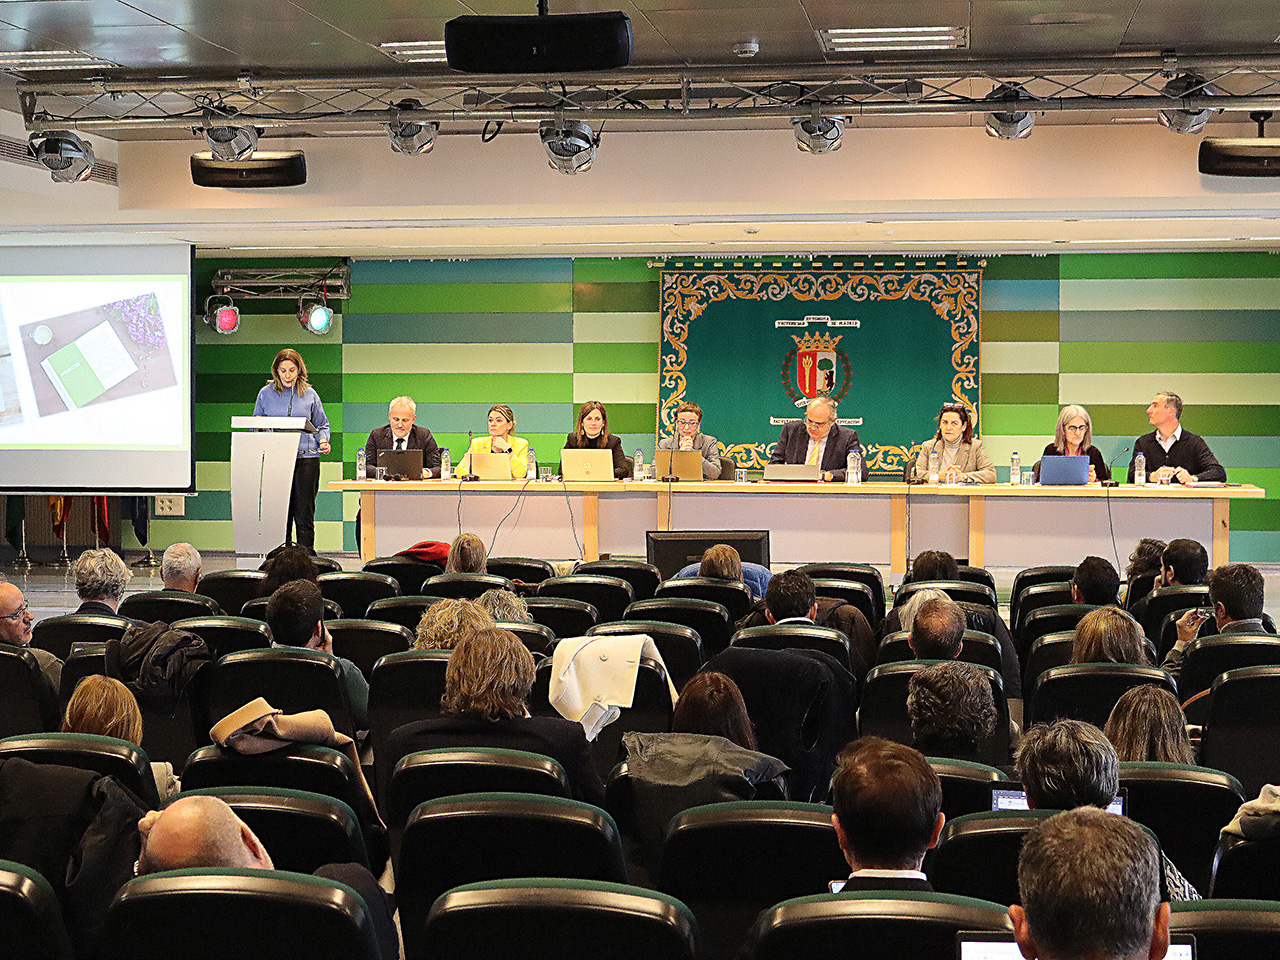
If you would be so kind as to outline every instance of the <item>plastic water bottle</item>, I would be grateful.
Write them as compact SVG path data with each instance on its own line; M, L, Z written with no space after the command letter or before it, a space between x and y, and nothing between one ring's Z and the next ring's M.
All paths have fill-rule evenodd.
M359 448L356 453L355 464L355 479L364 481L367 477L366 472L366 453L364 448Z
M532 480L537 478L537 465L536 454L534 448L530 447L528 451L527 459L526 480Z
M937 450L935 449L930 452L928 463L928 483L935 484L939 483L940 465L940 456Z
M637 449L633 463L633 469L632 480L642 480L644 477L644 469L643 454L641 449Z
M452 478L452 465L450 448L440 448L441 457L440 476L442 480L448 480Z
M1010 485L1021 485L1021 474L1020 457L1017 451L1013 451L1011 455L1010 466Z
M857 485L861 483L862 460L860 448L854 446L847 455L845 483L849 485Z
M1145 454L1139 453L1134 457L1134 481L1135 485L1145 485L1147 481L1146 462Z

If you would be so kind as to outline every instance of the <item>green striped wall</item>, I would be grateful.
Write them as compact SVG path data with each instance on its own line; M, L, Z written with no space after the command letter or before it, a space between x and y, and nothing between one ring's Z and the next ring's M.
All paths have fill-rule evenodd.
M556 456L579 402L595 398L608 404L611 430L651 458L656 424L659 330L657 272L642 258L438 261L357 261L352 264L353 294L328 337L304 335L288 304L244 301L241 330L229 338L199 327L195 354L197 497L187 499L186 518L155 520L152 543L159 547L183 538L207 549L231 549L228 425L232 413L248 413L277 349L288 344L301 350L334 427L334 453L322 462L322 481L353 475L355 453L371 429L385 423L389 398L406 393L418 400L418 419L459 459L469 431L484 432L488 405L506 401L516 410L519 434L529 438L543 460ZM1232 556L1240 560L1280 560L1280 264L1276 255L1216 254L1000 256L985 261L982 325L982 428L1003 480L1014 448L1029 463L1049 441L1060 404L1083 401L1093 416L1097 444L1109 458L1147 429L1145 407L1156 390L1172 389L1185 399L1185 427L1206 437L1234 480L1257 483L1276 495L1232 507ZM317 507L317 549L353 551L356 496L322 492ZM197 291L202 298L215 268L249 261L197 260Z

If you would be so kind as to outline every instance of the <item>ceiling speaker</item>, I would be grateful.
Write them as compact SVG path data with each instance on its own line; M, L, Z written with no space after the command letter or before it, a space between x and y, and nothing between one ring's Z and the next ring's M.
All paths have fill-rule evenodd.
M190 159L191 177L196 186L235 188L262 188L296 186L306 183L306 170L305 157L302 151L257 151L248 159L237 161L225 161L214 158L210 152L194 153Z
M614 69L629 64L633 48L632 22L624 12L617 11L597 13L514 16L461 16L445 23L445 47L448 65L455 70L473 73L558 73Z
M1201 141L1198 157L1199 173L1235 177L1280 177L1280 139L1258 137L1254 138L1206 138Z

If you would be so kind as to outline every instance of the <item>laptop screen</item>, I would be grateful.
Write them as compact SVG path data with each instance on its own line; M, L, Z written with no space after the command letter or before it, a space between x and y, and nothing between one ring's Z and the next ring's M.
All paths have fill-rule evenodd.
M992 787L992 804L991 809L995 811L1010 810L1029 810L1029 805L1025 791L1020 784L1010 783ZM1108 812L1121 816L1125 815L1125 808L1126 788L1122 788L1107 808Z
M962 931L957 934L957 960L1023 960L1022 955L1011 933ZM1195 960L1194 936L1187 934L1173 934L1166 958L1170 960Z

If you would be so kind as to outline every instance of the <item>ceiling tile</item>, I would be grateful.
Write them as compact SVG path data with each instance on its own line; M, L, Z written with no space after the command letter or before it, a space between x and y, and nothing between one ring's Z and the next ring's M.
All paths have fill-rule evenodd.
M1014 27L975 27L970 34L970 50L972 54L1004 59L1055 54L1067 55L1071 54L1108 55L1115 53L1123 34L1124 24L1104 22L1090 24L1065 26L1057 25Z
M219 22L242 22L250 24L285 23L309 19L309 15L287 0L129 0L129 5L166 23L182 26Z
M1159 47L1175 47L1181 51L1196 50L1264 49L1270 46L1280 32L1280 13L1268 20L1230 21L1205 20L1150 22L1134 22L1125 33L1123 41L1126 46Z
M1103 21L1124 24L1130 22L1140 0L988 0L973 7L973 23L976 29L979 25L987 27L1070 25L1074 23L1086 24Z
M152 26L157 24L156 19L117 0L20 0L16 2L0 2L0 19L11 24L34 30L42 30L52 26L59 28L73 26L79 29L91 29L95 27Z
M745 37L766 35L779 32L798 34L807 31L812 32L813 27L798 4L780 7L677 11L650 11L645 14L656 29L676 45L676 38L703 36L724 36Z
M732 44L751 35L737 32L714 35L689 36L671 40L673 48L690 65L762 64L795 63L819 64L823 62L822 52L812 31L800 33L772 33L760 38L761 52L748 60L739 60L732 52Z
M804 8L815 29L846 28L876 28L896 26L969 26L969 4L965 2L945 2L919 3L835 4L827 3L805 3Z

